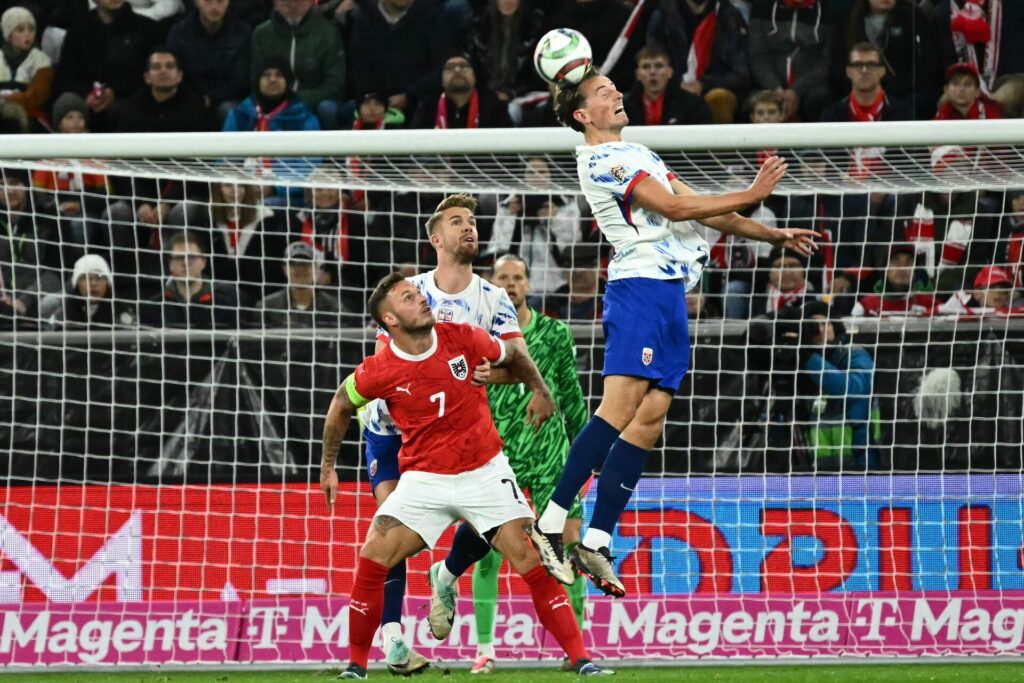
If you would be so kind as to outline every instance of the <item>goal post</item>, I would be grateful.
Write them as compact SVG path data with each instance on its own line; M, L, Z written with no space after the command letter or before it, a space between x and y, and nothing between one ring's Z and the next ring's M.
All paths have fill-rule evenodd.
M579 379L591 412L600 400L603 353L600 296L610 252L581 195L572 150L583 138L567 129L514 130L0 136L0 667L334 663L347 658L347 599L362 538L375 509L355 427L340 452L338 512L328 518L317 481L323 416L340 381L374 346L365 300L381 274L429 270L437 262L422 227L443 194L466 191L479 199L480 274L503 252L516 252L531 264L532 307L569 323L577 346ZM611 545L628 597L614 602L590 590L583 629L595 656L630 661L702 659L1020 657L1024 643L1024 496L1024 291L1024 132L1011 121L627 128L624 138L651 146L679 178L702 193L748 186L766 151L790 158L788 177L753 216L771 227L808 227L820 232L820 251L809 262L707 229L709 267L689 297L692 366ZM436 661L470 660L477 650L470 581L464 577L453 635L441 644L428 635L426 569L448 549L450 531L435 550L411 559L404 623L407 642ZM536 619L523 584L504 569L495 639L499 660L555 660L562 655Z

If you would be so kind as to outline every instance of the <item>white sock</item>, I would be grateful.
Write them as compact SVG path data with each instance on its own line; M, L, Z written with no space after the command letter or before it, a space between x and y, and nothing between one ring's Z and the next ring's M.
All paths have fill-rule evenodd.
M456 583L459 577L455 576L447 569L446 564L442 561L440 565L437 577L440 584L446 586L451 586Z
M492 642L485 644L478 644L477 649L477 657L487 656L494 660L495 656L495 650Z
M390 622L382 625L381 629L382 633L382 648L387 655L396 642L403 640L403 630L402 625L398 622Z
M542 533L563 533L569 511L563 508L553 501L550 500L538 522L538 527Z
M597 550L603 547L610 547L611 537L609 533L593 528L589 528L586 532L581 544L591 550Z

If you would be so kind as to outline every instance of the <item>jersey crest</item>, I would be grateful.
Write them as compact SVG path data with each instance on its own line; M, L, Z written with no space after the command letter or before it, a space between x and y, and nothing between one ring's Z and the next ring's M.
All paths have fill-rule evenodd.
M463 354L458 356L448 361L448 364L454 377L460 381L465 380L468 375L468 364Z
M612 176L618 183L622 183L626 181L627 170L622 164L618 164L611 166L610 171Z
M436 314L438 322L453 322L454 312L451 308L447 307L442 307L438 309Z
M642 361L645 366L649 366L653 360L653 349L649 347L644 347L642 350Z

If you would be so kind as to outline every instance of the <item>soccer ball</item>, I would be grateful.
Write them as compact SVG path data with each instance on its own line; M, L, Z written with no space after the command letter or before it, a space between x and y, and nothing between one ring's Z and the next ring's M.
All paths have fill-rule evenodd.
M592 51L588 41L583 34L573 29L559 28L550 31L543 36L538 43L534 55L534 65L537 72L544 80L556 84L566 83L575 84L580 82L586 69L592 63Z

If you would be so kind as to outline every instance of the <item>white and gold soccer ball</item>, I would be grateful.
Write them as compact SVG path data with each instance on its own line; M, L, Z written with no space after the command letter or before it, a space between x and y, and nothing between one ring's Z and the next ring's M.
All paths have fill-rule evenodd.
M559 27L548 32L538 42L534 55L534 65L537 72L544 80L556 84L568 83L575 84L580 82L586 69L592 62L592 52L590 44L582 33L573 29Z

